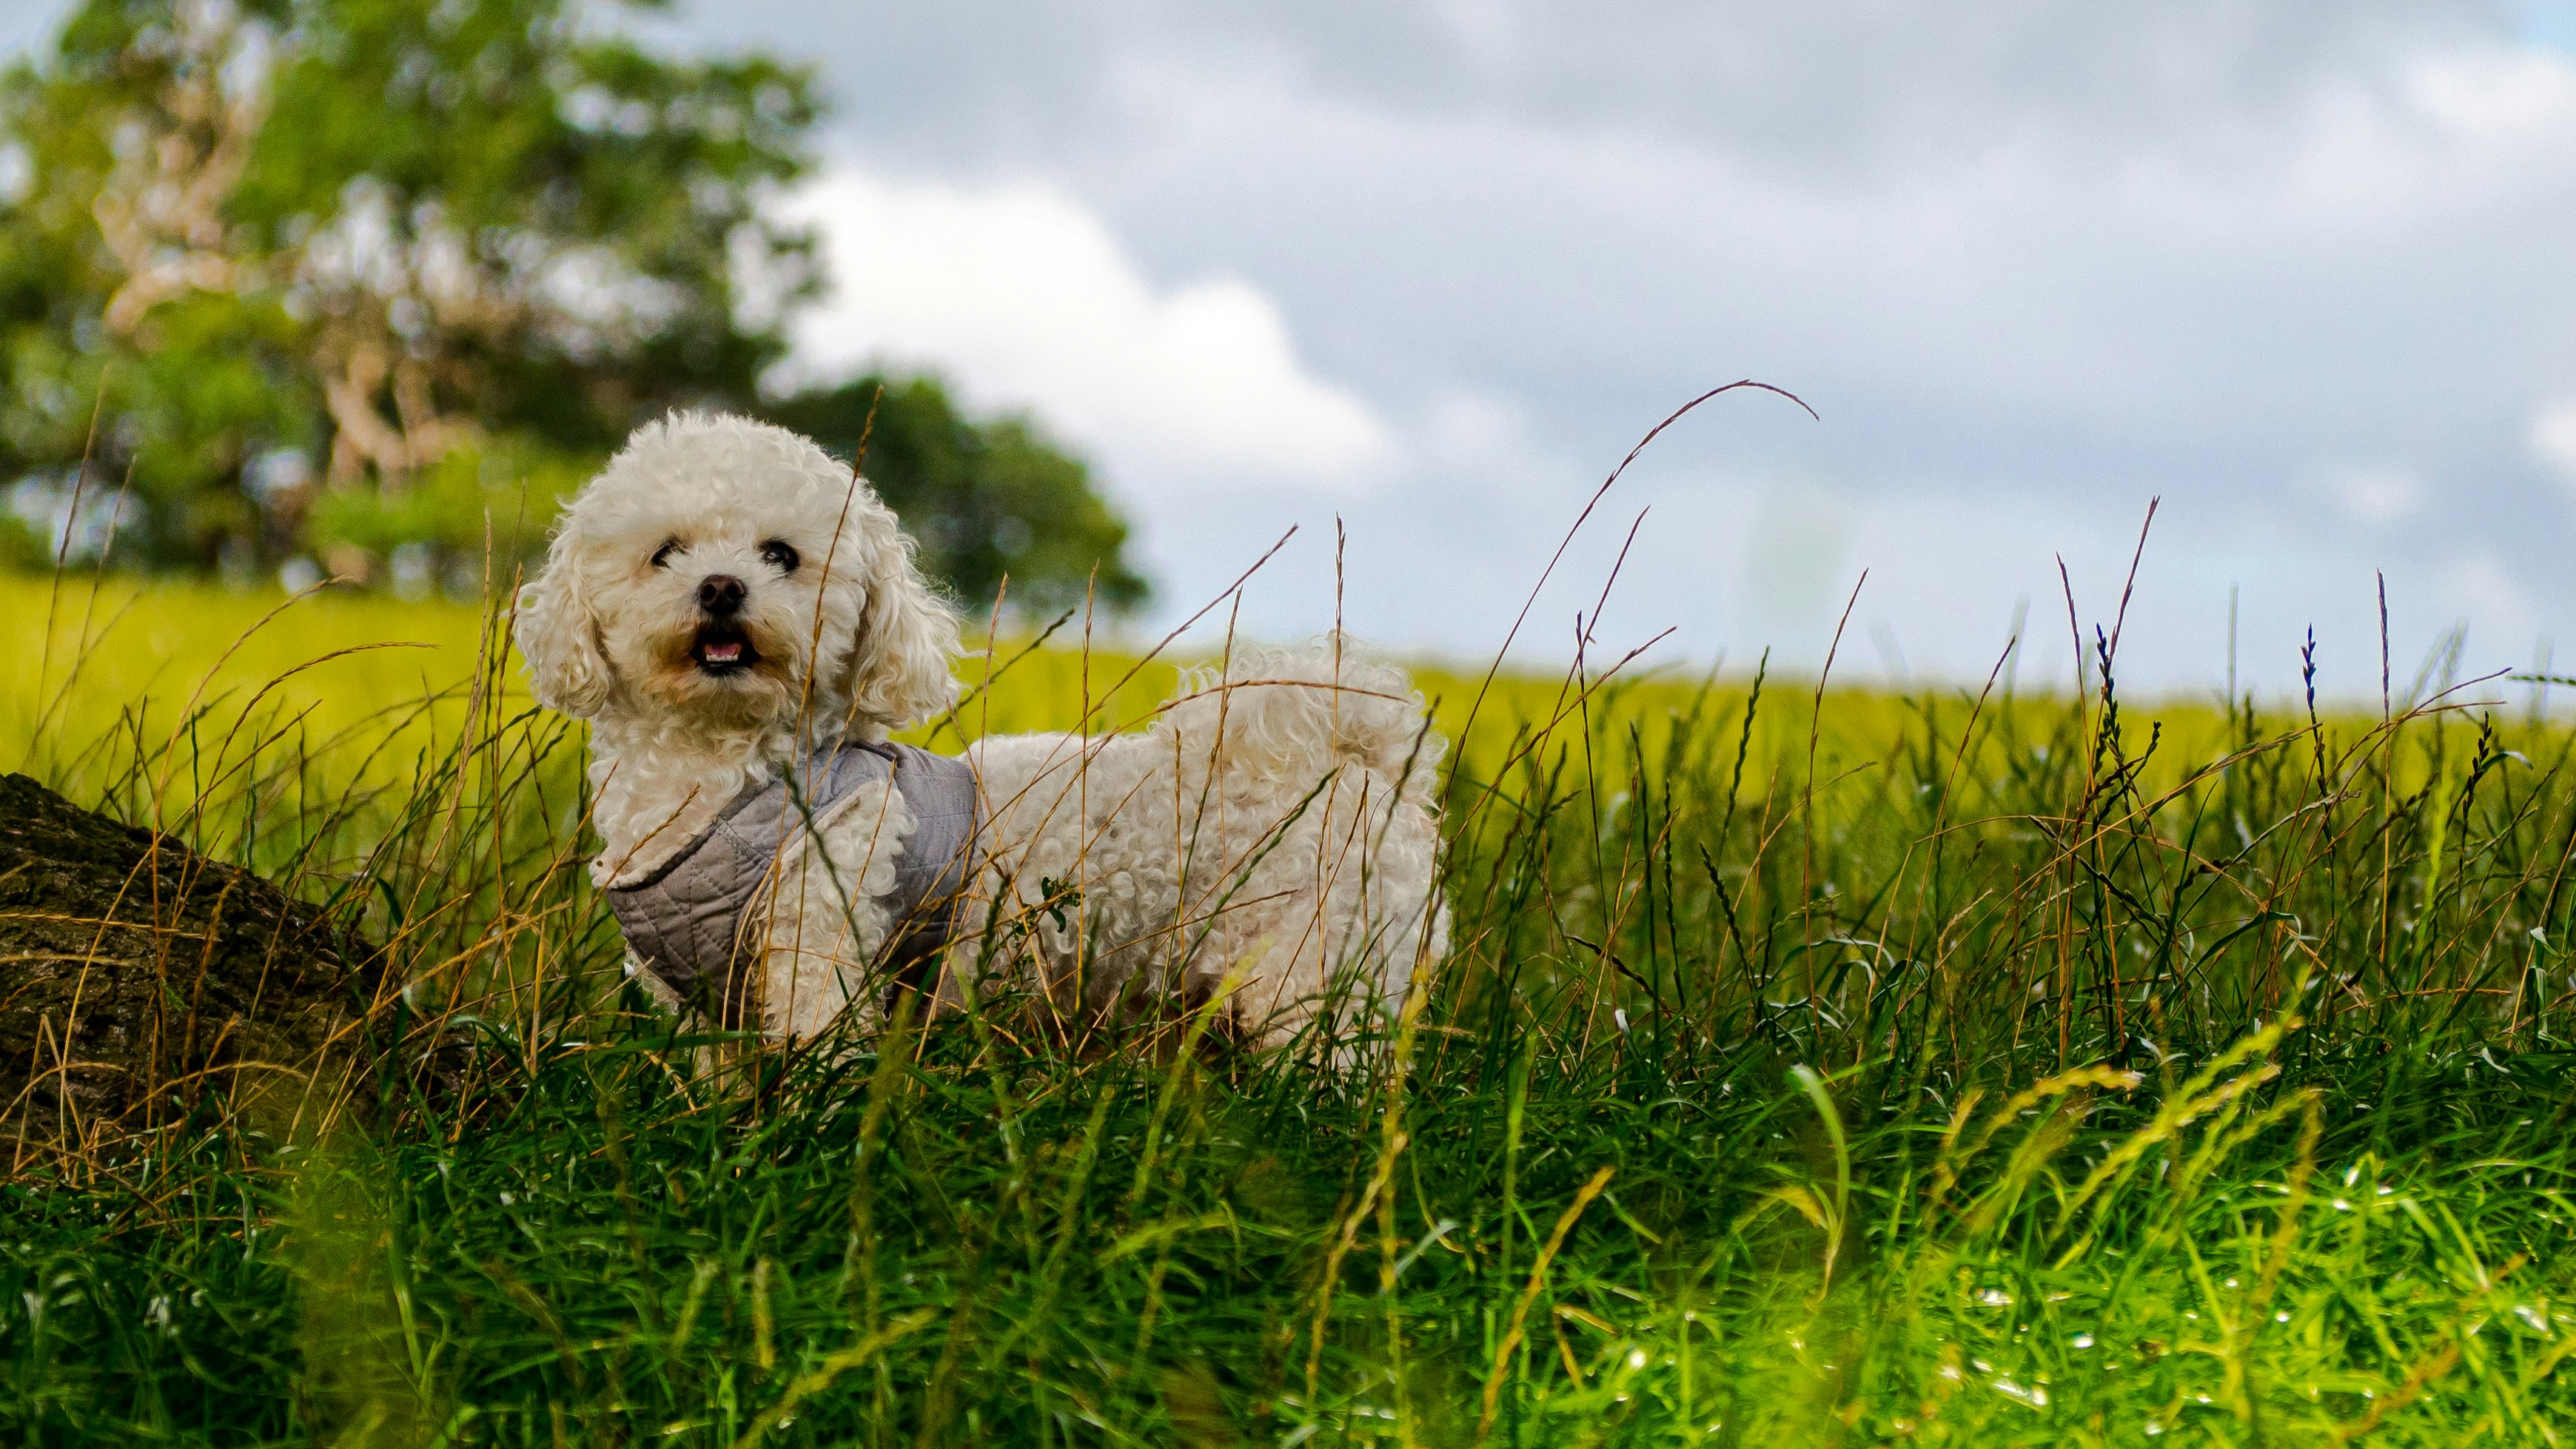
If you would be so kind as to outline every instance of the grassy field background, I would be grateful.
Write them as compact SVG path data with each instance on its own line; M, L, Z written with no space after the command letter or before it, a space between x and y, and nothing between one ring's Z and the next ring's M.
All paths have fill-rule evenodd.
M1208 1051L1133 1052L1055 1028L1016 1002L845 1052L774 1053L713 1081L688 1035L619 986L616 934L581 876L579 730L533 709L483 610L322 596L256 627L275 597L0 580L0 763L281 880L382 940L404 995L380 1026L387 1043L447 1043L432 1074L399 1051L299 1095L202 1084L154 1106L138 1139L17 1109L0 1211L0 1420L18 1442L1078 1444L2557 1444L2576 1422L2567 1049L2576 737L2527 709L2521 687L2419 685L2382 707L2124 699L2098 660L2080 693L1819 691L1812 679L1506 675L1421 671L1448 732L1455 955L1358 1073ZM1172 670L1060 645L1013 660L929 739L1140 721Z

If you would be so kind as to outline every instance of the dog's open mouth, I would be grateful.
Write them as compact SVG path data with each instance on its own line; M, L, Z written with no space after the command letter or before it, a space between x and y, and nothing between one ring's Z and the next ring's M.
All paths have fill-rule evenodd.
M740 626L725 622L711 622L700 627L689 653L702 673L722 678L747 671L760 657Z

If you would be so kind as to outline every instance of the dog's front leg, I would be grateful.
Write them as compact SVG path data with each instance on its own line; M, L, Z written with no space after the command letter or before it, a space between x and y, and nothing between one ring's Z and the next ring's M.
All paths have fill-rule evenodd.
M856 1026L872 1029L881 1013L882 984L871 976L892 925L882 899L895 887L898 858L916 826L912 810L890 780L861 784L826 815L801 828L781 849L766 927L762 965L760 1021L770 1035L810 1038L850 1009L863 1013Z
M658 972L649 967L630 949L623 956L621 966L623 978L633 982L649 1002L666 1015L678 1015L686 1009L686 1004Z

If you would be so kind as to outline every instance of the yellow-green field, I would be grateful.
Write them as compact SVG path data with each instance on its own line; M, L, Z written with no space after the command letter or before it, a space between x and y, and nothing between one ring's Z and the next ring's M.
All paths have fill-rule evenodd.
M495 688L504 715L534 708L518 664L485 606L326 588L294 602L273 590L111 580L104 586L0 574L0 764L42 757L80 777L82 753L117 735L154 752L168 746L181 719L192 718L200 756L231 730L235 749L277 735L304 740L322 756L315 765L340 784L374 784L405 773L464 726L479 681ZM1589 692L1570 687L1570 672L1406 660L1441 732L1460 746L1470 773L1483 777L1539 733L1561 740L1590 731L1604 748L1601 769L1637 749L1660 755L1677 731L1740 710L1753 681L1740 672L1717 680L1669 669L1585 676ZM971 638L956 671L970 694L955 718L913 731L910 737L952 751L968 736L1029 730L1141 728L1171 690L1178 668L1207 661L1191 651L1141 661L1133 645L1080 648L1076 625L1034 651L1025 637ZM1849 688L1829 690L1817 742L1819 768L1848 785L1900 752L1908 732L1976 706L1988 722L2012 716L2021 734L2042 738L2068 711L2062 698L2006 700L1952 688L1913 698ZM2148 778L2167 788L2231 749L2230 725L2213 701L2167 701L2152 710L2164 742ZM1749 744L1753 759L1775 765L1802 758L1816 717L1813 679L1771 680ZM1977 748L1997 748L2001 732L1979 735Z

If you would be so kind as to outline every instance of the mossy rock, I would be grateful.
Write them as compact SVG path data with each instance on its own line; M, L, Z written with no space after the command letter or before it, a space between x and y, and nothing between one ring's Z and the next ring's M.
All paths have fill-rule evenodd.
M257 875L207 858L174 839L82 809L23 774L0 775L0 1135L89 1147L139 1128L182 1119L203 1107L301 1099L319 1063L352 1056L373 991L372 948Z

